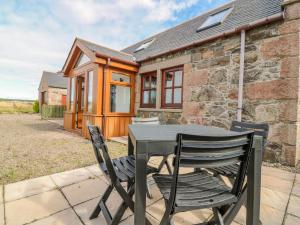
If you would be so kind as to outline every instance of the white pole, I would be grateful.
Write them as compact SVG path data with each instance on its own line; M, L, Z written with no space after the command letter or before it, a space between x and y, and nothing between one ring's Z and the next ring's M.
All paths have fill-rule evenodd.
M243 97L243 92L244 68L245 50L245 30L242 30L241 33L241 40L240 57L240 68L239 79L238 96L238 100L237 117L237 121L241 121L242 115Z

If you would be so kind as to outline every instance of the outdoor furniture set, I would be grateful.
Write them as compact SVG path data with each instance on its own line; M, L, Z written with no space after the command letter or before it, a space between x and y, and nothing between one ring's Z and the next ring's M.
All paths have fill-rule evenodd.
M262 153L268 134L268 125L239 122L234 121L230 130L213 127L209 127L198 125L160 125L155 119L150 127L143 122L133 120L133 125L129 125L128 156L111 159L103 136L99 127L90 125L88 126L94 150L99 166L109 183L108 187L91 215L90 219L96 218L101 211L108 225L118 225L127 207L134 213L134 225L152 224L146 217L146 197L147 189L151 189L147 184L147 175L152 174L155 182L161 193L165 202L166 209L159 225L170 225L173 217L176 213L208 208L212 209L213 215L205 224L230 225L243 204L247 206L247 225L259 225L260 187ZM113 217L105 204L114 188L121 195L122 201L116 213ZM150 156L163 156L163 160L158 168L147 165ZM192 168L194 172L186 173L180 173L180 168ZM163 165L167 166L169 174L160 174ZM168 156L173 156L173 170L168 163ZM230 178L232 185L228 185L223 181L224 176ZM148 190L148 198L151 196Z

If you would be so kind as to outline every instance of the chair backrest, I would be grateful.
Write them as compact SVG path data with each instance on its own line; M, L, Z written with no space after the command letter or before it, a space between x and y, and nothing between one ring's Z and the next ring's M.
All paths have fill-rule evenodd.
M103 136L99 127L92 125L88 125L88 128L90 135L94 151L96 158L99 164L100 168L107 179L113 183L117 182L117 176L112 163L105 140L104 136Z
M266 123L252 123L246 122L232 121L231 127L230 130L233 131L240 132L249 131L254 131L254 135L259 136L261 136L263 139L263 145L264 147L267 143L268 134L269 130L269 125Z
M132 117L132 124L137 124L152 125L159 125L160 123L160 122L158 117L146 118L136 117Z
M176 155L174 161L174 166L173 181L171 189L170 199L172 205L175 202L179 169L180 167L201 168L211 168L239 164L239 170L232 189L232 193L239 197L242 191L243 186L248 167L250 155L252 148L254 132L250 131L231 136L201 136L185 134L178 134L177 137Z

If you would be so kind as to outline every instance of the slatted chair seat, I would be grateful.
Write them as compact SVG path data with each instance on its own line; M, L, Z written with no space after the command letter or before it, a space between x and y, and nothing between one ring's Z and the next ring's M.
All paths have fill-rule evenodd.
M225 183L203 170L187 174L182 174L178 176L178 180L177 187L175 203L176 205L176 212L184 211L188 208L189 209L201 209L209 207L216 207L234 203L238 200L235 195L231 193L231 189L225 185ZM159 189L162 194L164 199L167 200L170 198L170 194L173 178L172 176L168 175L155 175L154 179Z
M217 174L231 178L237 177L236 176L237 174L239 169L239 165L238 164L236 165L232 165L220 167L214 168L211 170L214 171L215 174Z
M135 176L135 157L131 155L132 156L126 156L114 159L112 159L112 163L115 170L117 176L120 182L126 182L134 180ZM147 167L147 174L155 173L158 172L158 169L154 167L148 166ZM106 163L100 163L100 166L103 172L107 175L109 175L107 168L105 164Z

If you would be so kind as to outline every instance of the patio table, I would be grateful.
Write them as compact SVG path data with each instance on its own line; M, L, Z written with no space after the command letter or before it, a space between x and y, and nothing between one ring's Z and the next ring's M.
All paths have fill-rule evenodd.
M228 136L236 134L236 132L231 131L220 128L197 125L144 125L138 124L129 126L128 150L128 154L135 154L136 158L136 168L135 191L135 212L134 225L146 225L146 178L146 168L150 156L161 156L167 154L173 154L176 143L176 137L177 133L184 133L198 135L203 135ZM247 192L247 225L255 225L259 224L260 198L261 166L262 154L262 138L258 137L255 137L254 142L254 150L252 153L248 171ZM225 224L230 224L230 220L235 217L246 196L245 196L236 204L236 208L226 215Z

